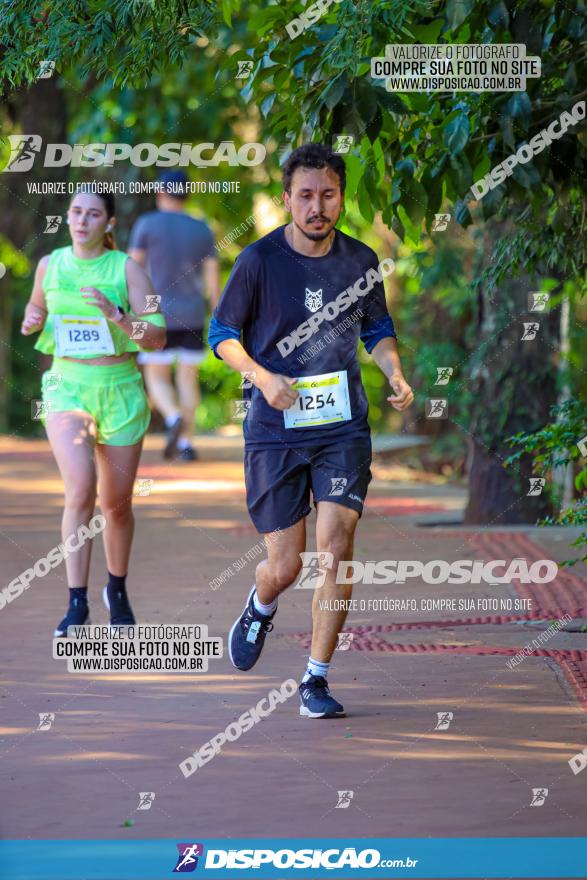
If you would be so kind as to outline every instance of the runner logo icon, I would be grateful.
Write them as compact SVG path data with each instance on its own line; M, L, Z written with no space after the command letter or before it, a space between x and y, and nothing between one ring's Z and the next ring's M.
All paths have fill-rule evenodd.
M354 142L354 136L350 135L336 135L333 148L333 152L341 154L349 153L352 146Z
M343 495L347 485L348 479L341 477L331 478L331 489L329 492L329 496L339 496Z
M529 311L544 311L548 305L550 294L543 292L531 292L529 295Z
M335 808L348 808L354 795L354 791L338 791L338 801Z
M447 409L448 399L427 399L425 405L425 412L426 418L444 419L448 418L448 407Z
M305 287L305 305L313 314L323 306L322 295L322 289L316 291L312 291Z
M299 554L302 561L302 569L298 583L296 585L295 589L316 589L322 586L326 578L326 569L331 569L333 564L333 554L327 551L316 552L314 551L304 551Z
M523 322L524 331L520 341L532 340L535 339L538 332L540 326L539 323L533 322L531 323L527 322Z
M161 295L153 294L149 294L145 296L146 300L146 303L144 308L144 312L147 313L156 312L160 304L161 300Z
M137 809L142 811L150 809L153 803L156 796L154 792L139 792L139 803Z
M545 478L530 478L530 487L527 496L536 496L541 494L544 487L546 481Z
M350 650L352 642L354 638L354 633L350 632L342 632L338 634L338 642L337 640L336 650L345 651Z
M179 853L177 863L173 871L175 873L182 873L193 872L197 866L198 862L198 857L202 856L204 851L203 844L199 843L178 843L177 846Z
M533 788L532 791L533 794L530 806L540 806L544 805L547 795L548 797L549 788Z
M52 724L55 719L55 713L39 713L39 724L36 730L47 730L51 729Z
M451 712L437 712L437 722L435 730L447 730L450 726L450 724L454 717L454 714Z
M46 225L43 233L48 233L52 234L58 231L60 227L63 218L59 215L46 215Z
M32 168L35 159L41 148L42 143L42 139L40 135L9 135L8 138L11 150L11 154L9 159L2 171L26 172Z

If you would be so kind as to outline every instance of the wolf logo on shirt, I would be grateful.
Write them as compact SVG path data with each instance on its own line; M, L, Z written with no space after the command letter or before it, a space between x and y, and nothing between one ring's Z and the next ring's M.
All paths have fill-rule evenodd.
M322 289L316 291L312 291L305 287L305 305L313 314L321 308L322 308Z

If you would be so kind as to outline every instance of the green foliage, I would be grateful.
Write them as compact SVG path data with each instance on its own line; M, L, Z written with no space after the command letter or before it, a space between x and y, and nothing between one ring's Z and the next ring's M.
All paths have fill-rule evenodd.
M198 432L212 431L219 427L232 422L237 425L238 421L234 419L233 408L233 401L242 399L242 392L240 386L241 376L230 368L210 351L200 366L199 370L202 394L202 398L196 414L196 423Z
M346 157L348 176L347 201L359 214L346 219L364 237L377 212L415 254L401 251L398 273L405 288L396 312L406 365L420 391L429 390L436 366L462 363L469 349L464 328L471 317L465 271L451 265L447 252L433 257L422 237L423 228L430 232L435 212L448 210L463 228L473 222L470 186L580 98L587 73L587 22L583 0L539 4L462 0L444 0L432 6L422 0L341 1L296 39L289 38L285 26L305 9L304 4L224 0L219 4L189 0L112 0L106 8L102 0L13 0L0 10L0 38L5 92L35 81L42 60L53 59L63 80L72 120L71 140L186 141L233 139L251 129L273 157L254 176L242 175L242 192L225 197L197 196L191 205L213 220L218 239L249 215L255 192L278 192L277 149L282 160L303 140L328 141L337 134L353 134L356 143ZM482 199L482 219L516 210L517 234L499 242L494 260L482 280L490 292L505 279L540 266L571 287L566 292L575 299L584 293L587 132L584 124L576 126ZM525 43L528 53L542 56L542 74L519 93L392 93L370 75L370 57L384 55L386 44L405 42ZM203 375L219 393L205 400L207 425L226 417L224 401L232 394L234 377L215 358L203 365ZM494 410L479 421L479 437L491 447L515 399L515 386L525 377L509 373ZM374 424L387 424L382 390L370 361L363 364ZM225 273L238 250L256 238L254 227L221 255ZM456 417L464 422L470 399L466 383L455 396ZM253 60L250 80L235 81L237 60ZM222 166L214 171L216 180L234 176ZM570 357L580 358L579 339Z
M530 216L529 208L510 205L510 210L517 208L516 224L517 230L513 235L499 239L496 245L492 262L477 280L475 284L483 284L491 294L506 279L515 277L521 267L539 269L544 273L554 272L573 281L567 293L574 299L583 298L587 292L587 279L585 275L585 266L587 262L587 242L585 220L586 215L585 194L577 187L572 187L569 191L558 196L550 195L542 218Z
M332 5L318 21L292 40L285 25L304 11L302 5L251 2L242 10L239 0L224 0L219 6L203 0L112 0L106 11L102 0L15 0L0 13L5 85L16 86L35 80L41 59L53 59L62 73L74 65L82 80L110 80L117 88L135 83L155 87L164 70L172 69L181 80L213 48L216 89L195 87L191 100L234 86L235 59L250 58L255 66L241 94L252 110L259 108L263 134L290 149L300 140L327 140L338 132L355 136L354 156L358 163L348 198L355 198L367 223L381 209L384 221L403 238L418 242L423 221L428 231L445 198L452 203L457 221L466 227L470 222L470 185L576 101L578 84L585 81L587 65L583 44L587 35L587 18L582 0L561 4L519 4L514 7L493 1L445 0L433 8L422 0L386 0L373 4L348 0ZM525 43L528 53L542 56L542 77L529 80L525 93L392 93L370 75L370 58L383 55L386 43L435 42ZM586 131L584 123L535 157L484 198L481 207L485 219L522 198L528 205L528 215L520 218L520 232L534 234L537 248L548 249L561 271L570 273L586 256L565 247L571 232L559 232L561 246L553 249L542 212L556 209L565 193L572 194L568 211L585 213ZM168 111L169 91L162 101L148 104L155 120ZM138 119L148 128L149 115L132 112L125 118ZM217 118L211 106L206 109L209 121Z
M13 276L17 278L21 278L30 272L30 262L24 253L13 246L13 244L4 236L0 235L0 261Z
M580 462L581 467L574 479L575 488L581 495L570 507L560 510L557 516L544 519L542 525L587 526L587 459L580 450L578 444L580 440L587 441L587 402L581 399L573 399L551 408L551 421L539 431L532 433L521 432L508 438L509 445L519 449L506 460L505 467L513 467L525 454L530 454L533 460L534 472L537 476L549 478L554 469L573 463ZM587 529L571 546L582 548L584 552L582 556L565 562L564 565L573 565L580 561L587 562Z
M110 77L118 87L147 82L154 72L165 67L182 64L193 45L194 38L209 30L218 19L215 4L201 0L110 0L107 6L102 0L17 0L3 6L0 18L0 41L3 46L3 75L9 87L17 87L36 81L42 61L52 59L58 71L64 70L74 61L84 79L91 75L97 78Z
M576 101L578 71L587 72L581 42L587 32L583 6L578 3L563 7L517 7L510 12L505 4L456 2L441 3L432 15L429 7L390 2L361 6L358 13L355 4L341 3L300 39L283 39L283 30L292 13L289 7L271 9L271 25L251 53L257 62L247 92L256 102L266 95L277 94L267 123L274 137L292 142L305 138L325 140L337 133L353 134L359 171L348 196L357 198L362 215L371 223L373 212L382 209L384 221L406 240L419 241L423 219L428 230L445 197L453 203L456 220L464 227L471 222L469 186ZM542 55L542 77L529 80L526 93L392 94L367 74L369 57L383 54L385 43L416 42L526 42L528 52ZM485 218L521 199L529 204L528 216L519 218L521 235L535 221L534 235L547 234L541 245L564 273L584 263L584 252L563 246L552 248L542 212L564 201L565 192L575 189L574 199L585 214L585 126L578 127L527 165L519 166L506 183L483 198L482 211ZM250 23L260 27L266 12L260 8ZM560 68L573 72L561 83Z
M468 250L454 233L447 231L437 235L434 241L424 240L417 249L407 245L400 246L396 266L396 280L402 289L399 301L392 314L397 323L403 366L422 409L424 399L441 396L448 400L449 420L434 424L434 441L428 449L416 450L413 456L429 469L445 468L449 459L461 468L465 453L465 441L474 395L469 374L469 355L466 331L472 320L472 304L469 280L465 268ZM449 367L454 370L447 385L436 385L440 367ZM433 427L429 424L418 426L425 431Z

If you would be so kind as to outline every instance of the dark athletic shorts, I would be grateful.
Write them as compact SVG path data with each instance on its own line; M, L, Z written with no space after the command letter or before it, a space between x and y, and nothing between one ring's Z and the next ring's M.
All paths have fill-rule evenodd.
M314 445L294 448L282 447L274 449L246 449L244 458L247 505L250 517L259 533L266 533L290 527L311 512L310 498L312 493L314 503L325 501L337 503L357 511L361 515L371 475L371 439L361 438L347 443Z
M171 349L186 349L194 351L200 351L204 349L203 332L203 328L198 329L191 329L167 330L167 338L164 350Z
M176 362L188 364L195 366L199 365L206 356L206 351L204 347L203 329L193 329L167 330L166 344L163 350L144 352L139 352L138 359L139 364L161 364L170 365Z

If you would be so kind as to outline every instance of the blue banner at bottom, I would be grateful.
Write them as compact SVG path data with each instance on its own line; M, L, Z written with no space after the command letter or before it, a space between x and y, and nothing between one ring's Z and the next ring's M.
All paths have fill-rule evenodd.
M107 840L0 841L0 877L4 880L162 880L184 874L223 880L230 878L316 878L361 878L365 880L385 880L389 878L523 878L585 878L587 874L587 838L455 838L301 839L271 838L113 841Z

